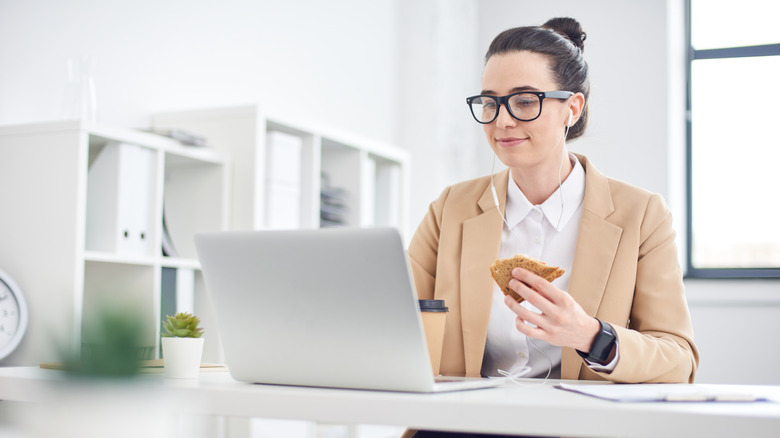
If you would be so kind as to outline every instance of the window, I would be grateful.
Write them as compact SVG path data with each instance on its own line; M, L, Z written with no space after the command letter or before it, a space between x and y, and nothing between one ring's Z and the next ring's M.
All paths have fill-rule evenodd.
M780 12L780 3L763 0L689 0L689 50L688 107L688 207L687 260L689 277L780 277L780 138L780 26L776 25Z

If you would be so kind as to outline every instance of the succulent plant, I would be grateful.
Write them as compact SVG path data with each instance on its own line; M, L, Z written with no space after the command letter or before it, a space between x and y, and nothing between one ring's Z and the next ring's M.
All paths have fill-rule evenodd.
M189 313L184 312L180 312L172 316L167 314L167 321L163 321L162 323L167 333L162 333L161 336L166 337L185 337L198 338L202 336L204 332L202 328L198 327L200 321L198 317Z

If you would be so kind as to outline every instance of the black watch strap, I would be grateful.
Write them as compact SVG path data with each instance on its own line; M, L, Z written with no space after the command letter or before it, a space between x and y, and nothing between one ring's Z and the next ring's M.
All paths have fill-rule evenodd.
M591 346L589 353L583 353L582 351L576 350L579 355L590 362L605 365L608 363L608 359L616 341L616 334L609 324L597 319L602 327L597 334Z

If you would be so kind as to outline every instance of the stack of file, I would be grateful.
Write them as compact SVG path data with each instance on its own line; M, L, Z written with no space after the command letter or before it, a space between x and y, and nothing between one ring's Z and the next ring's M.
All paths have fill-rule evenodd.
M347 191L341 188L331 187L329 176L323 172L321 180L320 227L330 227L345 226L348 224L349 198Z
M161 128L153 127L148 129L145 131L149 132L167 137L178 141L183 145L203 147L207 146L207 141L206 137L196 133L178 128Z

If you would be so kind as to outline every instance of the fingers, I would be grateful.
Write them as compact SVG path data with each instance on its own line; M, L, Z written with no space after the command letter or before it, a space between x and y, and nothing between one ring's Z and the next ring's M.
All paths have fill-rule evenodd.
M542 313L538 313L517 302L509 296L505 298L505 303L516 316L516 327L518 331L527 336L543 340L554 345L571 347L581 349L589 346L598 328L598 322L591 316L587 314L573 298L550 283L532 273L519 269L515 269L510 284L511 288Z
M529 309L509 297L504 301L517 316L516 325L518 331L528 336L540 339L551 343L555 343L561 332L565 332L565 325L570 316L568 313L569 307L566 294L546 280L529 271L517 267L512 273L514 278L510 281L509 286L529 303L538 309L541 314Z
M557 302L558 294L558 289L549 282L538 276L519 267L512 271L514 279L510 280L509 287L530 303L544 313L549 313L554 310Z
M515 301L511 297L507 297L506 304L518 315L515 321L517 330L526 336L547 341L549 336L540 324L543 320L543 316L525 308ZM533 326L526 323L534 324Z
M516 301L512 297L508 296L505 299L505 304L516 314L518 318L526 322L533 324L538 327L544 326L546 317L543 315L525 307Z
M515 268L512 272L513 278L523 283L546 298L551 301L556 301L559 296L557 288L551 286L550 282L528 270L521 268Z
M542 287L544 283L550 283L545 280L539 276L528 270L519 267L512 270L512 276L516 279L525 283L531 287L535 289Z

